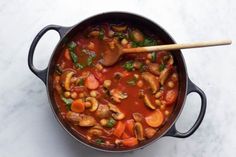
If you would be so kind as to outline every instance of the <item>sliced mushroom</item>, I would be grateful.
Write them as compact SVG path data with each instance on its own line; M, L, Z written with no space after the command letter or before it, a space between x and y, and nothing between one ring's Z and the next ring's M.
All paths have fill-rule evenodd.
M144 118L142 114L136 112L132 114L133 117L136 122L141 122L143 119Z
M96 116L102 119L102 118L106 118L110 117L111 113L108 106L107 105L99 104L98 108L96 112Z
M170 73L170 69L169 68L165 68L161 73L159 79L159 80L162 86L163 85L164 85L165 82Z
M93 127L88 130L88 134L91 136L101 136L103 133L102 129L95 126Z
M153 110L157 109L156 108L151 102L146 94L144 96L144 102L146 106Z
M144 140L145 138L144 137L144 133L142 124L140 122L136 122L134 126L134 131L136 138L140 141Z
M160 74L160 70L159 72L160 68L160 65L156 63L150 63L149 65L148 63L148 68L152 74L153 73L155 75L159 76Z
M88 109L92 112L96 111L98 107L98 102L96 98L92 97L87 97L86 100L87 101L91 102L92 105L90 109Z
M100 33L98 30L94 30L92 31L87 35L90 37L98 37Z
M148 72L143 72L142 75L143 79L148 82L151 88L153 93L155 93L159 90L160 86L160 85L158 81L154 75Z
M123 92L117 89L113 89L110 91L111 97L115 102L120 103L122 99L126 99L128 97L127 93L123 93Z
M75 125L79 125L80 122L82 118L81 118L79 113L74 113L76 112L69 111L68 113L67 111L66 118Z
M152 138L155 134L157 131L154 129L150 127L149 127L145 129L145 136L148 138Z
M119 32L121 32L126 31L127 27L127 25L112 25L111 27L114 31Z
M174 61L173 56L171 55L169 55L169 60L167 61L167 65L173 65Z
M116 106L110 103L108 103L108 104L110 111L114 112L112 113L112 117L116 120L121 120L125 118L125 114L121 112L119 108Z
M79 122L79 126L86 127L90 127L95 125L96 123L96 121L94 117L88 115L82 114L80 114L81 120Z
M70 90L71 83L71 79L75 73L73 70L67 70L64 72L63 73L61 76L61 79L62 87L63 85L66 90Z

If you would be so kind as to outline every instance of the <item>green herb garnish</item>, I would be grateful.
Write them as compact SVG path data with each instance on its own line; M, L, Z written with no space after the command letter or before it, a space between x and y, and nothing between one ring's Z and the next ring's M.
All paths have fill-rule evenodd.
M104 38L104 30L101 28L99 32L98 38L101 40L105 39Z
M157 42L153 39L149 38L145 38L142 42L138 42L134 41L131 42L132 47L139 47L148 46L152 46L157 45Z
M112 128L116 123L116 121L112 118L110 118L107 123L106 126L110 128Z
M159 71L161 71L165 69L165 64L160 64Z
M69 98L70 99L64 98L66 97L61 96L62 101L65 103L67 110L70 110L72 102L73 102L73 100Z
M128 71L130 71L134 70L134 62L132 61L129 61L125 62L126 63L122 66Z
M123 33L119 32L115 32L114 35L114 36L120 38L118 39L123 39L128 37Z
M104 144L104 140L99 138L95 140L96 144L100 145L103 144Z
M68 45L68 47L70 51L74 51L76 46L78 45L76 43L72 41L72 43L71 41Z
M137 82L138 78L135 77L127 81L127 84L135 86Z
M84 79L82 78L80 78L77 84L80 86L83 86L84 84Z
M151 60L152 62L156 62L157 57L156 52L152 52L151 55Z
M81 69L85 68L85 65L79 63L75 63L75 66L78 70L78 68Z
M87 59L87 64L88 66L92 65L93 61L95 57L96 56L89 56Z
M70 55L74 64L76 64L78 61L78 56L72 51L70 51Z

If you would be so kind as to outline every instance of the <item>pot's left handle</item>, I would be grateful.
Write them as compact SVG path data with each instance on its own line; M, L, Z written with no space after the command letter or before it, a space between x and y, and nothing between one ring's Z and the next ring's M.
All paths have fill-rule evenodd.
M50 30L54 30L58 32L61 39L63 37L70 27L64 27L56 25L49 25L45 27L44 27L36 36L33 41L30 47L28 57L28 65L31 71L37 76L46 84L46 80L48 67L44 68L46 69L40 70L36 69L33 64L33 57L35 49L38 43L41 38L46 32Z

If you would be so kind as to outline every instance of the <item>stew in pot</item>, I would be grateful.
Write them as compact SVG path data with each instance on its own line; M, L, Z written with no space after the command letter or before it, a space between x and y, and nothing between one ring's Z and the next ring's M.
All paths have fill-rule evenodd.
M165 123L171 115L178 95L178 74L173 57L170 52L166 51L137 54L129 54L124 56L114 65L110 67L104 67L99 63L104 53L115 53L121 48L149 46L163 44L161 40L156 37L128 24L118 24L104 23L94 26L87 27L84 31L77 34L65 44L56 65L53 77L54 97L61 115L64 119L77 133L86 138L88 142L105 147L123 147L134 147L148 139L152 138Z

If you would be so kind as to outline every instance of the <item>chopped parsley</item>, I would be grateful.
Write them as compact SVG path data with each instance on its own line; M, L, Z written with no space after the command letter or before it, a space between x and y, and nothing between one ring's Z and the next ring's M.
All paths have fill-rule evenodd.
M122 66L128 71L133 71L134 69L134 62L132 61L129 61L125 62L126 63Z
M116 121L112 118L110 118L107 122L106 126L110 128L112 128L116 123Z
M140 42L132 41L131 43L133 48L134 47L139 47L148 46L152 46L157 45L157 44L156 40L150 38L146 38L142 41Z
M70 110L72 102L73 102L73 100L69 98L70 99L64 98L66 97L61 96L62 101L65 103L67 110Z
M165 69L165 64L160 64L159 71L161 71Z
M101 145L105 143L106 142L102 139L99 138L95 140L96 144Z
M133 78L127 81L127 84L134 86L136 85L138 78L136 77Z
M151 55L151 60L152 62L156 62L157 57L156 52L152 52Z

